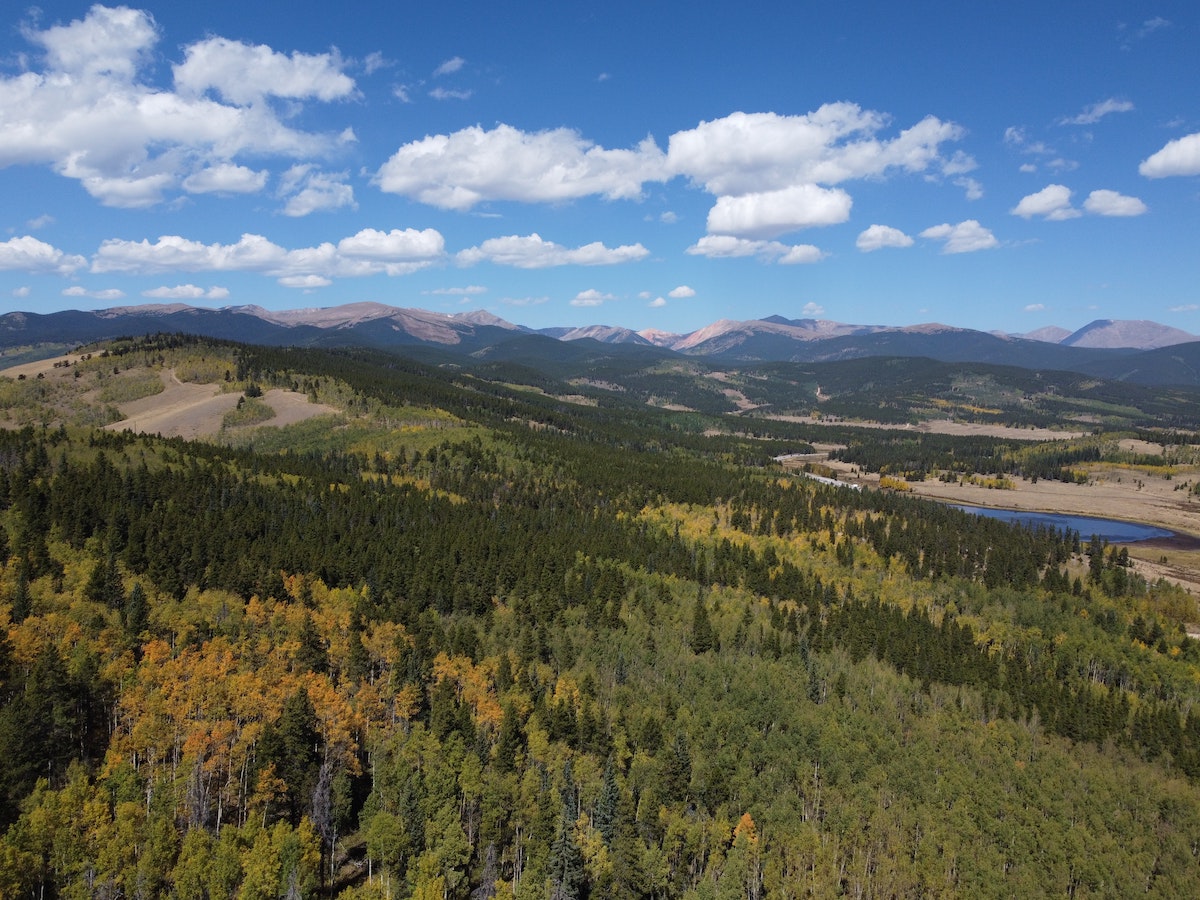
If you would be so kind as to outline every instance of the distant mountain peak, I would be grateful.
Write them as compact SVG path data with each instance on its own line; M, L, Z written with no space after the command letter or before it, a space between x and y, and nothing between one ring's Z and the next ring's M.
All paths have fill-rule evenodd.
M1072 332L1064 328L1051 325L1022 334L1016 336L1028 340L1040 341L1046 343L1059 344L1071 336Z
M807 319L789 319L783 316L777 314L760 319L759 321L775 324L797 327L810 327L816 324L817 320L809 318Z
M133 314L138 315L166 315L189 312L195 308L182 303L172 303L168 304L156 303L112 307L97 311L95 315L105 318L118 318Z
M935 322L931 322L902 327L898 330L911 334L938 334L957 333L969 331L971 329L964 329Z
M455 313L447 316L456 321L477 325L497 327L512 330L528 330L509 322L483 309L475 310Z
M154 303L95 311L17 312L0 315L0 348L37 345L83 344L127 335L178 332L255 344L311 346L359 346L390 349L426 347L470 354L527 354L596 352L563 346L550 351L551 339L568 342L581 339L628 347L636 356L650 345L694 357L741 361L813 362L870 357L924 357L949 362L996 363L1042 369L1064 369L1143 383L1200 385L1200 339L1175 328L1148 321L1096 320L1073 334L1051 327L1022 335L991 333L934 323L905 326L853 325L822 319L789 319L780 315L745 321L723 319L682 336L653 328L637 332L620 326L596 325L537 329L513 324L485 310L437 312L362 301L344 305L275 311L256 306L195 307L180 303Z
M367 301L328 307L312 307L278 311L266 310L256 306L240 307L237 311L253 315L271 322L291 327L305 325L321 328L339 328L375 319L386 318L403 311L380 303Z
M1173 327L1146 320L1127 320L1097 319L1058 342L1064 345L1079 347L1112 349L1123 348L1147 350L1200 340L1197 336Z
M657 329L644 329L637 332L638 335L653 345L661 347L670 347L681 338L681 335Z
M583 339L590 339L605 343L623 343L648 344L652 343L636 332L624 327L596 325L571 329L560 335L558 339L567 341Z

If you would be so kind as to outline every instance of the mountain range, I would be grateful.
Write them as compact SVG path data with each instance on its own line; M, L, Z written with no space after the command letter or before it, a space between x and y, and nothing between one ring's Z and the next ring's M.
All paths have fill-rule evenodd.
M1097 320L1074 332L1052 327L1018 335L964 329L933 323L901 327L847 324L818 319L789 319L778 315L750 321L721 320L686 335L599 325L535 330L508 322L483 310L449 314L364 302L332 307L274 311L251 305L211 309L178 304L149 304L92 311L14 312L0 316L0 351L41 346L64 348L110 338L160 332L181 332L257 344L301 346L354 346L488 356L571 352L566 346L553 350L546 340L578 345L608 345L610 353L663 353L744 362L819 362L870 357L926 357L945 362L982 362L1075 372L1143 384L1200 385L1200 337L1151 321ZM518 346L500 348L521 337Z

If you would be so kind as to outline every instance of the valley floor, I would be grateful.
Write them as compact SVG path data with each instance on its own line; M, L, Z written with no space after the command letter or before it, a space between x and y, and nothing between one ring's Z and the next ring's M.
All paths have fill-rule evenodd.
M1033 481L1009 475L1012 490L999 490L964 481L946 483L935 479L908 483L914 494L939 501L992 508L1110 518L1156 526L1176 532L1181 538L1129 544L1130 555L1136 560L1136 569L1151 582L1160 577L1200 594L1200 499L1187 488L1191 486L1186 476L1150 475L1137 469L1101 464L1088 467L1090 478L1087 484L1075 484L1043 479ZM878 486L879 475L861 472L856 465L829 459L827 451L792 460L793 468L815 460L835 471L842 481Z

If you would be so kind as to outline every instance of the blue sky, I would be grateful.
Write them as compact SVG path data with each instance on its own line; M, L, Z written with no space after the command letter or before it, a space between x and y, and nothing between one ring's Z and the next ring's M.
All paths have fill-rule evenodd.
M152 302L290 309L369 301L455 313L482 308L529 327L602 323L686 333L721 318L810 317L865 324L930 323L1023 333L1053 323L1073 330L1096 318L1152 319L1200 334L1200 9L1194 2L825 3L442 3L438 4L263 2L97 6L51 1L0 18L0 310L95 309Z

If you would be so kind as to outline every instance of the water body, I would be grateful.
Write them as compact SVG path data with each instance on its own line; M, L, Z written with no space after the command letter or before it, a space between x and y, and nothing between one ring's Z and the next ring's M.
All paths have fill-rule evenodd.
M951 504L956 508L966 512L1013 523L1036 527L1040 526L1077 532L1085 543L1093 534L1112 543L1131 543L1153 539L1175 537L1175 532L1153 526L1110 519L1062 514L1000 509Z

